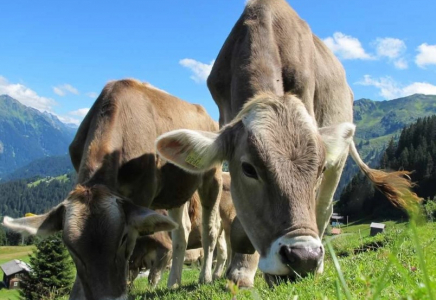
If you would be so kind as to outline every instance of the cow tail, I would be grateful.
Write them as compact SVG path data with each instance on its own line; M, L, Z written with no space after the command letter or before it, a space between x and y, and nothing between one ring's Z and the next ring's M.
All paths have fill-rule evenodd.
M417 212L417 208L419 210L419 204L422 200L418 195L411 190L415 185L411 180L410 176L411 172L407 171L402 171L386 172L382 170L371 169L370 167L363 162L359 154L353 141L350 143L350 153L353 159L362 171L381 193L385 195L392 204L405 210L410 213Z

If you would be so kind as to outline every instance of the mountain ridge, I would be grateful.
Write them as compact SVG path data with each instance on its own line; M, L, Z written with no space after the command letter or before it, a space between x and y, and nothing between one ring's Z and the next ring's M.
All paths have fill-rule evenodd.
M0 179L6 174L14 171L37 159L49 156L64 155L68 153L68 147L74 136L76 130L67 126L63 123L55 116L46 112L44 113L30 107L24 105L15 99L7 95L0 95Z
M392 137L396 142L399 138L399 134L404 127L414 122L419 118L436 115L436 95L413 94L409 96L390 100L377 101L365 98L355 100L353 104L353 115L356 126L356 130L354 140L360 155L365 163L372 167L378 167L382 153ZM339 199L340 194L346 185L359 170L350 157L348 159L335 195L335 199Z

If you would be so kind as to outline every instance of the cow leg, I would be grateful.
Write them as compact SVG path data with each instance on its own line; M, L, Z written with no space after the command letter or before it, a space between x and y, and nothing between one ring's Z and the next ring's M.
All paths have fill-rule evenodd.
M253 254L243 254L234 252L232 257L230 265L226 272L226 277L242 288L249 288L254 286L254 279L258 265L259 259L260 257L257 251Z
M150 271L148 279L149 283L152 287L156 287L160 280L163 272L170 262L171 258L171 254L169 250L170 249L157 249L156 260L153 265L153 266Z
M135 267L135 268L130 269L129 271L129 275L128 282L130 282L130 284L133 284L134 281L138 275L140 271L140 269Z
M202 241L204 252L204 262L201 271L199 281L201 283L207 283L212 282L212 271L213 253L215 248L220 226L219 209L219 200L221 196L222 186L222 177L220 168L208 172L203 175L203 181L198 190L202 206Z
M191 222L189 218L187 204L183 205L183 206L169 210L169 215L179 226L178 228L172 231L172 264L168 280L167 286L171 288L179 286L181 283L181 279L184 260L185 252L186 251L189 234L191 230Z
M233 251L231 245L230 234L229 230L224 230L225 241L226 243L227 255L226 268L229 268L232 260L233 255Z
M79 278L77 274L76 273L76 278L71 292L70 295L69 299L72 300L86 299L85 293L83 287Z
M227 247L226 243L224 230L221 228L221 232L218 238L217 243L217 261L213 275L213 280L215 280L221 278L223 271L225 267L228 255L227 252Z

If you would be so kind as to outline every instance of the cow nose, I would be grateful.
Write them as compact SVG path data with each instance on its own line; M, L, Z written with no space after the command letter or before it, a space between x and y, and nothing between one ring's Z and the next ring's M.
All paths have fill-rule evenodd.
M322 259L323 255L323 251L322 247L314 247L316 248L308 247L293 247L285 245L280 247L279 253L284 264L288 265L294 271L301 276L305 276L310 273L314 273L317 269Z

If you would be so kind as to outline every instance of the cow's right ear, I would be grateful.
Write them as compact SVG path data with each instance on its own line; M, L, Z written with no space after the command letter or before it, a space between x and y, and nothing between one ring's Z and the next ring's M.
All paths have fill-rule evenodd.
M4 217L2 225L16 232L21 233L25 235L31 235L46 236L54 233L63 229L63 221L64 217L65 207L64 203L61 203L46 214L27 217L14 219L6 216Z
M156 141L156 152L165 159L188 172L195 173L200 173L211 169L222 162L224 160L218 141L219 134L207 132L182 129L180 130L176 130L163 134Z

